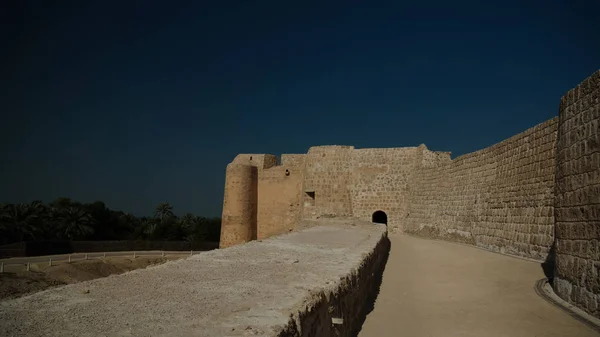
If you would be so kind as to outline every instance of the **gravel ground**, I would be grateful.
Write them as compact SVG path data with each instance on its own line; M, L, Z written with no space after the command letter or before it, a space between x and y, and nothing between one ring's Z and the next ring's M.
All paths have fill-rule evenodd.
M364 255L373 249L385 231L384 226L362 225L351 226L347 223L343 226L320 226L282 236L227 249L206 252L184 259L149 268L52 289L17 299L0 302L0 334L8 336L190 336L273 336L287 323L291 315L309 299L312 292L321 289L332 289L351 269L359 266Z

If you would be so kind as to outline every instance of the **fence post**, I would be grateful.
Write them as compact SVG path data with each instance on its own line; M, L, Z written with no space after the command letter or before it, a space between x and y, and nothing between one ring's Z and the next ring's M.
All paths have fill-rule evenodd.
M104 252L103 255L104 258L106 258L106 252Z
M69 253L68 260L69 265L71 262L71 256Z
M190 256L194 255L193 254L193 250L190 251Z
M88 255L89 254L85 253L85 260L88 260Z
M161 251L161 256L164 257L165 255L164 251Z
M133 258L135 259L136 257L136 253L134 250Z
M4 262L0 263L0 273L3 273L4 271L4 263L2 263Z
M49 266L52 266L52 258L50 258L49 261Z
M26 270L29 271L30 271L30 262L27 262Z

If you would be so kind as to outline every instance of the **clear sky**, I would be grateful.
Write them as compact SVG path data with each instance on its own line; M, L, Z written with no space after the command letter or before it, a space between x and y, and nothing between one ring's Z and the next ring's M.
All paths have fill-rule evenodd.
M424 143L432 150L452 151L454 156L484 148L557 115L560 96L600 67L600 0L579 1L384 1L44 1L10 0L0 5L2 33L0 150L0 202L50 201L63 195L84 202L103 200L109 207L148 216L159 202L170 202L178 215L187 212L208 216L220 216L225 168L237 153L305 153L311 145L353 145L358 148L414 146Z

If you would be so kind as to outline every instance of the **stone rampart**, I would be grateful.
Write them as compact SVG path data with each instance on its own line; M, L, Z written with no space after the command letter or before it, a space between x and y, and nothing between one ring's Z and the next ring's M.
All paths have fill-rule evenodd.
M17 299L0 302L0 319L3 334L9 336L61 336L208 336L355 336L376 296L389 250L386 227L353 221L339 226L325 224L301 231L233 247L206 252L188 258L122 274L47 290Z
M443 157L433 158L429 150L421 146L420 167L416 168L411 194L410 207L405 229L408 233L469 243L495 251L542 260L546 257L553 240L553 202L557 118L553 118L491 147L449 160Z
M554 291L564 300L576 305L596 317L600 317L600 137L600 71L599 70L571 91L561 99L560 106L557 154L556 193L554 214L556 222L556 271L554 279Z
M411 179L416 167L417 147L405 147L407 148L363 149L357 149L352 152L350 164L351 170L351 176L348 188L351 196L353 216L365 220L371 220L373 213L380 210L387 214L387 224L390 229L402 231L402 225L408 212L409 204Z

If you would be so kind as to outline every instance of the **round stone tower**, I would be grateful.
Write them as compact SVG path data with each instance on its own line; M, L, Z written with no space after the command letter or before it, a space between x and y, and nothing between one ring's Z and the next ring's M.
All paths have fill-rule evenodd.
M244 164L228 164L226 171L226 175L220 243L220 248L224 248L248 242L256 238L257 200L257 167Z

